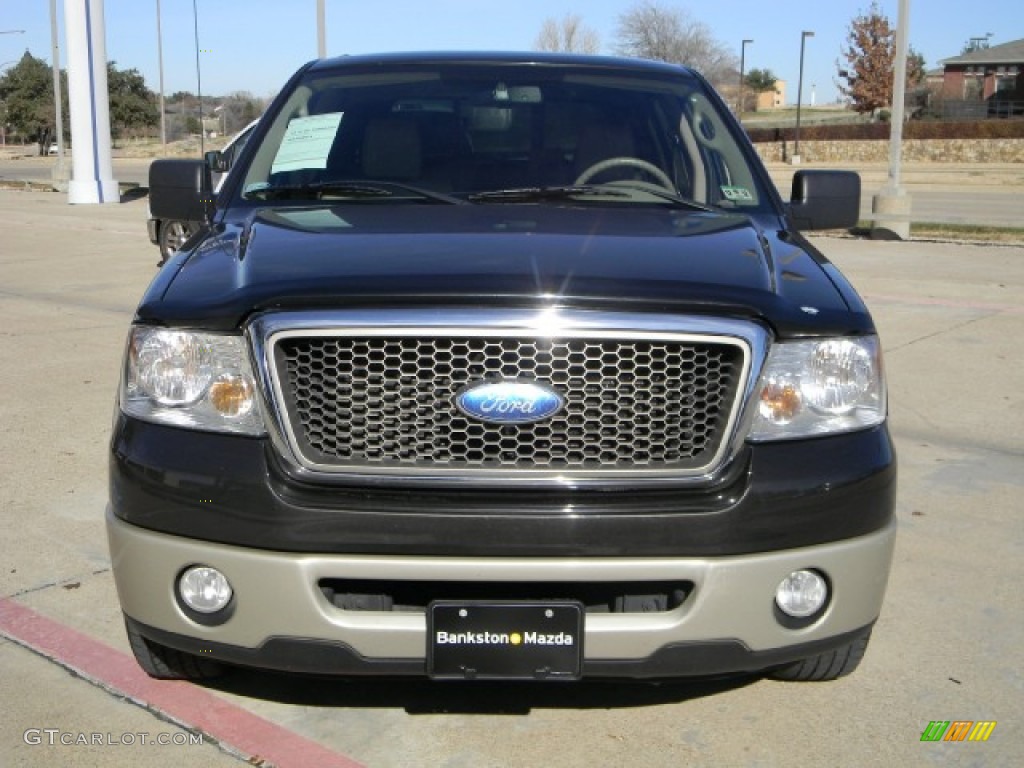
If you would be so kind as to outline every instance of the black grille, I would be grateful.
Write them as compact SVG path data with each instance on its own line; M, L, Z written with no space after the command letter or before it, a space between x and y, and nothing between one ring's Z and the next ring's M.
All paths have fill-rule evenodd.
M307 462L341 468L384 467L462 468L486 470L592 470L640 468L703 468L718 451L740 384L744 351L730 343L597 339L541 340L497 337L395 338L327 336L289 336L274 344L276 373L296 446ZM461 413L453 401L461 388L477 382L505 380L533 381L558 391L567 403L557 415L536 423L509 425L483 423Z
M379 611L425 613L432 601L442 600L453 601L579 601L588 613L660 613L674 610L682 606L695 587L691 581L661 582L480 582L404 581L321 579L318 584L322 594L335 607L349 611Z

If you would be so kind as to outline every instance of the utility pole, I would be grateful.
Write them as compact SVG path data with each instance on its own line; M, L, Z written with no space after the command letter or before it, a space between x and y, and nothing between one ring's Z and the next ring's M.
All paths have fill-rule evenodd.
M69 175L65 166L63 130L63 116L62 93L60 78L60 58L56 0L50 0L51 32L51 45L53 88L55 104L55 129L57 145L57 160L52 172L52 178L54 189L60 192L67 192Z

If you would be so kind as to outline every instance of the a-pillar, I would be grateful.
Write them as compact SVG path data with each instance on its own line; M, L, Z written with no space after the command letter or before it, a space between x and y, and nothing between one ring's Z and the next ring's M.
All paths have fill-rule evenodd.
M120 199L118 184L113 178L112 169L103 0L64 0L72 152L72 176L68 191L68 202L74 204L118 203Z

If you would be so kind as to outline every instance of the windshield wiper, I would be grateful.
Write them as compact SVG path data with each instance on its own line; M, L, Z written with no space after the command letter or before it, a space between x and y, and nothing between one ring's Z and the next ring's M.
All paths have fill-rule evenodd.
M669 191L669 190L647 185L642 186L630 186L629 181L620 181L615 183L617 187L624 189L633 189L662 199L673 203L680 207L706 212L716 212L720 213L722 210L678 195Z
M512 202L539 202L571 199L583 196L613 197L628 198L632 196L628 193L596 185L578 185L571 186L530 187L488 191L468 195L468 201L486 203L495 202L499 203Z
M251 188L244 193L244 198L269 200L278 199L304 199L308 198L321 199L325 196L334 196L350 198L373 198L390 197L393 193L385 189L374 186L344 182L316 182L303 184L256 187Z
M465 201L445 194L408 185L385 181L369 180L371 181L325 181L291 185L258 187L250 189L243 194L246 199L256 198L265 200L282 199L304 199L313 198L319 200L336 197L350 199L378 199L394 197L396 192L410 192L425 200L449 204L464 205Z

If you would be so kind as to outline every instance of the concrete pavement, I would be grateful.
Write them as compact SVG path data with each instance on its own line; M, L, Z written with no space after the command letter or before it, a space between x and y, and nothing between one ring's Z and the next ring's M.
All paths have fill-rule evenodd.
M1024 578L1024 525L1019 500L1024 489L1024 356L1024 247L874 242L842 238L814 238L866 296L881 330L889 377L892 426L900 457L899 535L890 590L864 664L853 676L830 684L791 684L745 679L724 682L561 686L439 685L390 681L321 681L243 671L209 688L168 682L200 717L213 701L268 722L339 756L372 766L670 766L706 764L765 766L845 765L1017 765L1024 750L1024 604L1018 586ZM145 238L145 200L109 206L67 206L61 194L0 191L0 467L0 526L3 532L0 598L87 638L66 648L71 655L94 643L120 658L128 653L110 570L101 515L106 498L106 446L124 337L137 299L155 272L156 250ZM0 638L0 766L241 764L207 739L202 745L55 745L26 743L26 730L49 728L68 733L189 733L195 722L171 725L157 706L147 710L68 672L23 647ZM996 720L988 743L922 743L919 736L931 720Z

